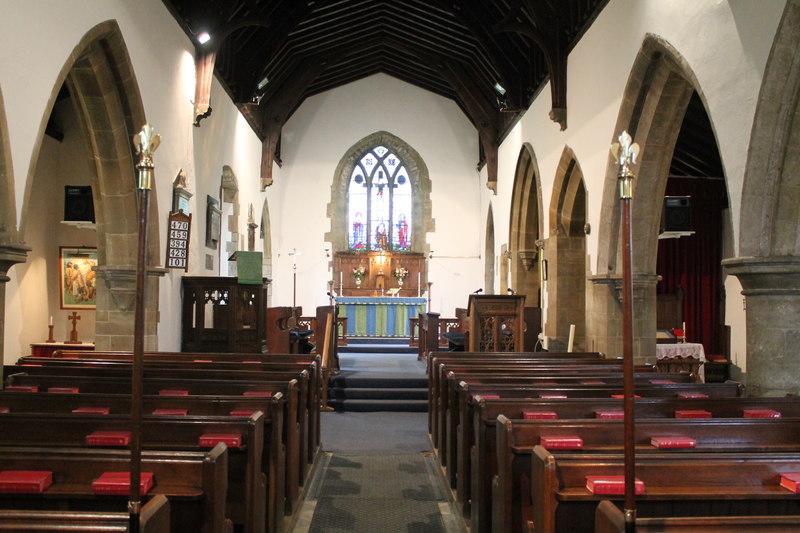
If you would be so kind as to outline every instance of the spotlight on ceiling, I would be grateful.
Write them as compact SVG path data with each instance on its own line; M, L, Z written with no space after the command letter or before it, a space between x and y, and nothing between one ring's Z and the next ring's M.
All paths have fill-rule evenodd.
M211 38L210 34L207 32L202 32L197 36L197 40L200 44L204 44L210 40Z
M264 87L268 84L269 80L267 76L266 76L262 79L261 79L257 85L257 90L261 91Z
M506 94L506 90L498 81L494 86L495 91L500 95L503 96Z

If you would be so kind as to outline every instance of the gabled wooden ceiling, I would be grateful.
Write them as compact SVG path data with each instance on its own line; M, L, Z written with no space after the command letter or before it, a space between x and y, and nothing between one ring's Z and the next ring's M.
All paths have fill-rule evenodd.
M566 56L609 0L162 0L195 44L200 33L208 32L212 39L203 45L196 43L197 63L214 72L262 140L274 150L281 127L306 98L377 73L384 73L454 101L477 128L487 161L491 165L492 151L549 79L551 80L552 118L566 128ZM499 83L507 93L501 97L494 87ZM259 84L265 79L269 81L259 90Z

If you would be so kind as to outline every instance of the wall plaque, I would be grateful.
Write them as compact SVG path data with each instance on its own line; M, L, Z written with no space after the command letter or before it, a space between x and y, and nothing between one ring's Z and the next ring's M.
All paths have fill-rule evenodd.
M181 211L173 213L170 213L168 217L168 236L167 241L166 264L167 268L174 268L188 270L189 243L191 226L191 214L185 214Z

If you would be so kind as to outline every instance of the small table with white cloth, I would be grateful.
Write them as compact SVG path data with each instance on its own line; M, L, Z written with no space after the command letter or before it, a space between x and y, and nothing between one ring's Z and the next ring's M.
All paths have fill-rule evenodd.
M704 381L703 365L706 360L703 345L699 343L678 343L674 344L656 344L656 354L657 360L656 364L658 372L678 372L687 371L696 375L700 381Z

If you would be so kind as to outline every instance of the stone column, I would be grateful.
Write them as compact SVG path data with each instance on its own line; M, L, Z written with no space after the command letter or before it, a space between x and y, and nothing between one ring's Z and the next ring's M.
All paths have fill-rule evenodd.
M5 304L6 284L10 279L7 275L8 270L15 264L26 262L28 252L30 248L20 243L13 244L4 244L0 245L0 362L5 362L4 357L4 336L5 314ZM4 381L4 377L2 374L2 368L0 368L0 389Z
M622 280L621 276L608 275L589 277L592 289L589 298L587 320L587 350L604 352L608 357L622 357ZM659 277L653 274L634 274L633 285L633 310L634 344L633 348L635 364L655 363L656 329L656 287Z
M95 334L96 350L133 350L133 345L135 290L135 268L122 266L97 266L97 300ZM149 351L157 350L158 300L158 278L167 272L164 268L148 268L145 323L145 349Z
M743 257L724 260L722 263L728 273L737 276L743 288L742 294L746 297L746 337L747 359L746 385L750 396L781 396L800 393L800 352L798 348L800 342L800 257L790 256L772 257Z

